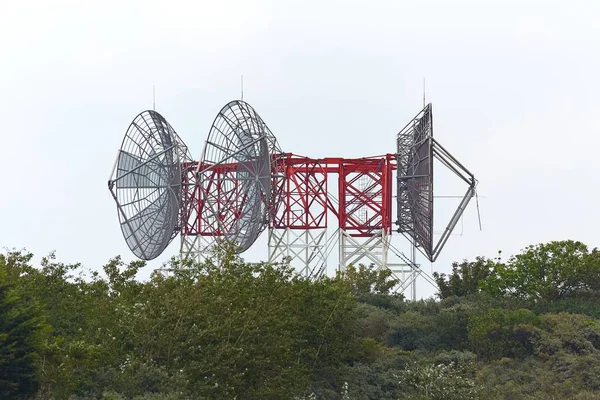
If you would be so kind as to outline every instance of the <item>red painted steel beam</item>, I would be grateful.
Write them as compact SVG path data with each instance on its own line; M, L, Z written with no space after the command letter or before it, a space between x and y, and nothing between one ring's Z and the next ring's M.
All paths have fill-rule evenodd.
M323 158L309 158L286 152L283 156L277 154L277 163L274 173L283 175L283 180L279 187L275 188L279 203L274 205L271 217L271 227L278 228L303 229L301 230L327 228L327 213L331 210L338 220L339 227L349 232L353 236L371 237L373 231L382 229L391 234L392 222L391 210L392 202L392 175L396 167L396 154L387 154L379 156L356 158L327 157ZM183 178L184 204L191 204L184 211L184 225L181 232L185 235L219 236L222 234L215 213L208 212L205 202L209 200L226 226L236 222L237 214L244 200L240 198L235 181L235 173L241 165L235 163L200 166L199 170L212 175L203 191L209 199L200 198L200 189L195 186L195 172L198 166L196 162L184 165L185 171ZM338 174L338 205L328 189L327 182L330 174Z

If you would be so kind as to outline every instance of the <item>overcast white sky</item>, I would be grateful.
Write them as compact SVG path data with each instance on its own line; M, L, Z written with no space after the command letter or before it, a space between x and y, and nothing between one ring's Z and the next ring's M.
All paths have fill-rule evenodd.
M426 76L428 101L434 102L435 137L470 169L480 181L481 209L484 231L478 232L474 202L467 211L462 236L453 236L433 269L447 273L452 261L517 252L526 245L560 239L578 239L593 247L599 246L597 199L599 191L600 68L600 3L595 1L238 1L0 1L0 108L3 154L0 160L0 178L4 190L0 198L0 246L29 249L38 258L55 249L60 260L99 269L110 257L120 254L127 260L134 259L122 238L114 205L106 183L125 129L138 112L152 107L152 85L156 85L158 109L175 128L197 158L217 110L230 100L240 98L240 74L244 74L246 101L253 105L276 135L283 150L315 157L330 156L356 157L395 152L394 135L422 106L422 79ZM179 250L174 242L160 258L149 263L145 276ZM265 237L245 257L253 261L267 257ZM437 181L438 194L462 194L463 186ZM452 212L453 203L439 202L440 214ZM421 286L418 294L429 296L434 289ZM408 250L399 237L394 245Z

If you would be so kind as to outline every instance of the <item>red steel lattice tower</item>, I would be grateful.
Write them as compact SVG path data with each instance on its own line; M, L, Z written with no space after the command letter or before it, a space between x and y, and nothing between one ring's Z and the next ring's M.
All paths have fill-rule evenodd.
M287 256L304 275L316 275L324 271L328 254L332 249L332 243L337 238L339 254L339 268L344 269L349 265L361 263L374 264L380 268L387 267L387 256L392 225L392 175L396 165L394 154L354 159L346 158L326 158L316 159L286 154L278 172L285 174L281 205L275 210L269 229L269 261L279 261ZM327 240L328 210L337 217L338 227L333 237ZM329 190L328 181L329 175L337 176L337 193Z
M390 264L388 257L392 232L393 176L397 167L396 154L358 158L311 158L287 153L278 159L273 175L274 198L279 199L269 215L268 238L268 260L273 263L288 259L298 272L305 276L318 276L326 270L328 257L337 245L339 269L343 270L350 265L362 264L391 269L400 280L403 291L413 285L418 272L408 264ZM182 182L184 203L188 205L184 212L181 236L181 254L201 261L214 244L214 239L222 237L222 226L235 223L236 209L230 204L237 204L238 200L222 197L232 195L230 190L221 192L220 183L234 181L235 165L223 164L205 171L211 177L205 180L210 187L201 187L197 183L198 171L204 170L196 162L186 165ZM332 236L327 237L331 214L338 222ZM221 209L222 204L229 204L226 210Z
M311 275L325 267L327 256L326 251L328 214L330 199L328 195L328 167L325 161L298 156L287 153L278 166L278 173L284 176L281 191L281 201L273 211L271 222L268 229L269 261L280 261L289 257L303 275Z
M351 264L356 265L360 263L373 264L380 268L387 267L390 235L392 228L392 173L396 166L394 154L388 154L384 156L355 159L340 159L338 177L339 205L338 209L339 231L339 267L343 269Z

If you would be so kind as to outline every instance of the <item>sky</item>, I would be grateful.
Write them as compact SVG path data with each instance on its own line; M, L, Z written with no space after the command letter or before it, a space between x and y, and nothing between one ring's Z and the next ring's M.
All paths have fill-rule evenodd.
M482 228L480 232L474 201L435 264L418 259L425 271L449 272L453 261L519 253L527 245L565 239L579 240L591 247L600 246L600 214L597 210L600 131L600 51L599 3L594 1L281 1L65 1L0 0L0 110L3 154L0 158L0 180L4 189L0 199L0 247L28 250L38 259L53 250L62 262L77 262L96 270L117 254L127 262L135 259L124 242L107 182L123 136L131 120L143 110L152 108L152 86L156 87L156 108L176 130L197 158L215 115L226 102L240 98L240 75L244 75L244 99L259 112L285 151L315 157L360 157L395 152L395 135L422 107L424 77L427 101L433 103L434 136L478 178ZM436 175L436 195L458 195L466 189L446 174ZM436 230L441 230L456 204L439 198L436 205ZM159 258L150 262L140 274L142 278L178 252L178 243L172 243ZM243 257L252 262L266 258L266 232ZM430 297L436 290L420 281L417 297ZM397 234L392 244L406 252L409 247Z

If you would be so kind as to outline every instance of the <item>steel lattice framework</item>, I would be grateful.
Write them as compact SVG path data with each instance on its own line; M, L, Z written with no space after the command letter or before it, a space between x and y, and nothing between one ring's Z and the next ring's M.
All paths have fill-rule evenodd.
M401 291L411 287L415 297L415 279L422 274L414 255L416 247L432 262L437 258L469 202L475 194L476 181L473 175L433 138L432 105L428 104L397 134L397 152L373 157L351 158L330 157L313 158L282 152L274 136L258 113L247 103L237 100L228 103L220 110L211 127L200 160L193 160L183 142L164 118L155 111L145 111L136 117L127 130L108 185L116 202L123 235L132 252L140 258L150 260L160 255L177 234L181 233L181 257L201 260L219 243L230 242L239 254L249 249L264 230L268 228L268 258L271 263L288 259L304 276L317 276L324 272L335 240L338 244L339 269L343 270L350 265L365 264L391 269L401 281ZM434 159L457 175L468 185L467 191L438 241L434 240L433 225L434 198L433 193ZM396 230L406 236L414 247L410 259L395 251L401 263L392 263L388 258L393 230L392 209L395 204L397 208ZM334 215L338 223L334 235L328 239L329 215ZM397 183L397 201L393 201L393 182ZM336 184L330 187L330 177Z
M323 160L319 160L286 154L277 165L277 175L283 177L280 188L281 200L273 210L272 221L269 227L269 262L281 261L287 258L293 260L298 267L300 273L306 276L317 274L325 268L327 256L326 249L328 218L328 211L331 207L328 189L328 164Z
M340 265L343 270L349 265L364 262L382 267L387 265L387 252L392 226L392 174L396 167L396 158L394 154L356 159L342 158L327 158L315 159L287 153L281 162L278 170L284 174L284 185L281 204L277 209L269 229L269 261L278 261L286 256L295 259L302 273L308 275L317 275L324 270L328 253L327 245L328 211L337 217ZM337 176L337 193L333 193L328 190L328 176Z
M329 211L337 217L338 225L340 268L360 263L374 264L381 268L386 267L390 236L392 229L392 192L393 172L396 168L396 156L392 154L358 159L336 158L315 159L289 153L277 160L274 177L277 182L283 182L280 195L281 199L274 208L269 225L269 261L275 262L290 257L304 275L317 275L325 269L327 254L327 232ZM212 211L206 211L206 202L198 186L191 184L196 175L188 172L184 178L184 199L195 206L187 208L188 223L183 225L181 251L198 259L211 241L205 238L223 236L219 223L215 222ZM208 182L223 182L234 180L229 175L235 171L235 165L223 164L209 170ZM213 196L227 203L239 198L223 198L217 185L213 188L209 188ZM328 191L328 180L330 176L337 176L337 194ZM198 167L191 165L188 171Z

